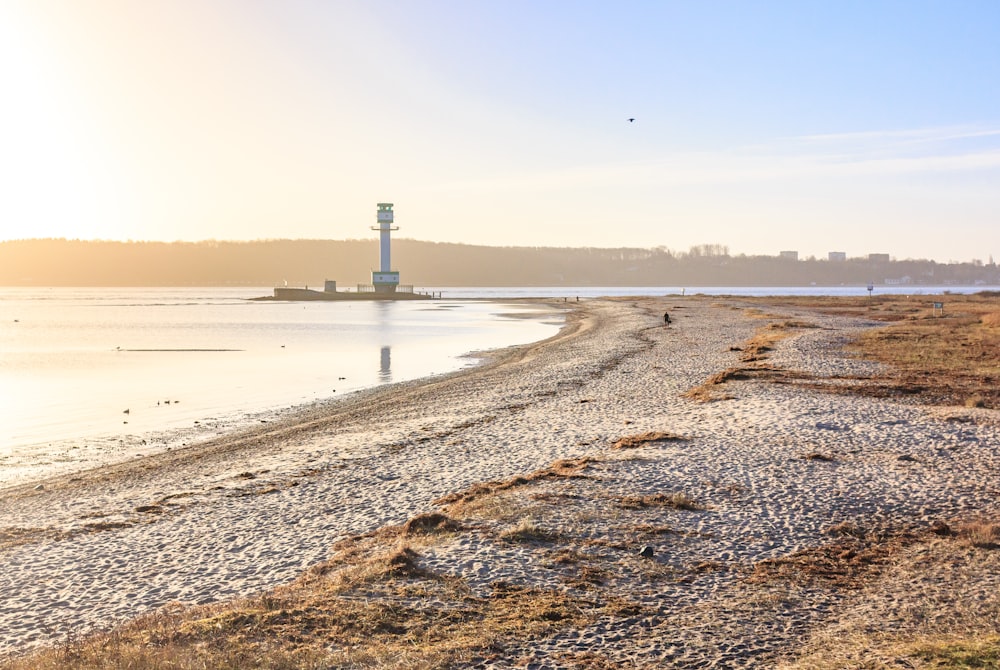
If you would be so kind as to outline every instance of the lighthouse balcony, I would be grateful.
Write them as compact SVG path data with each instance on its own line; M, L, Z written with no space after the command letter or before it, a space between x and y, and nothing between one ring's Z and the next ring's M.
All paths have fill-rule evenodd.
M362 294L412 294L416 295L413 285L379 284L357 284L357 293Z

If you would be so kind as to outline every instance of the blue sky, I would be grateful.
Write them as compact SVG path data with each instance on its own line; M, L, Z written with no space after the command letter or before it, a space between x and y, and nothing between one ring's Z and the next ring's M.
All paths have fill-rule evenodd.
M121 0L0 0L0 81L7 103L0 112L0 238L49 237L165 240L368 237L378 201L394 201L401 235L426 240L504 245L687 247L705 243L728 244L732 253L775 254L784 248L824 257L831 250L940 260L987 259L1000 245L1000 2L735 2L403 1Z

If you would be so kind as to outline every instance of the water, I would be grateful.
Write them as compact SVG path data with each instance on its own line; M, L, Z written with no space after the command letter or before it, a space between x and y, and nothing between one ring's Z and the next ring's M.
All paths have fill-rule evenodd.
M555 334L562 322L561 313L532 306L472 301L337 302L253 302L245 299L269 293L263 289L117 289L16 289L0 289L0 482L117 460L157 448L186 443L269 418L273 410L341 396L361 389L453 371L478 362L469 353L539 340Z
M539 340L554 334L563 321L554 311L502 302L511 298L563 298L568 302L601 296L682 294L681 287L561 287L445 288L422 289L443 292L443 300L395 302L253 302L246 299L270 294L270 289L242 288L0 288L0 484L101 464L204 439L254 422L272 420L274 412L384 384L449 372L478 362L469 353ZM687 287L685 295L866 295L865 286L784 288ZM986 287L879 287L874 294L932 295L944 292L973 293Z

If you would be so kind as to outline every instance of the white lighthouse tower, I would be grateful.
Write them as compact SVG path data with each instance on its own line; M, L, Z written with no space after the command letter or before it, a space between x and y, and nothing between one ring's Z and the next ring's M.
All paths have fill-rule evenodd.
M393 203L378 203L377 220L379 225L371 228L380 232L380 266L378 271L372 270L372 283L376 293L394 293L399 283L399 272L391 269L391 256L390 233L399 228L393 226Z

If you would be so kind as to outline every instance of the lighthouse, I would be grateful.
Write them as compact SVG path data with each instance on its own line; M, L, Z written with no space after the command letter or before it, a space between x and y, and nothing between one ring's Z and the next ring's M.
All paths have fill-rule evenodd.
M393 230L399 229L393 226L393 203L377 203L377 219L378 225L371 228L380 232L380 269L372 271L372 283L376 293L395 293L399 282L399 272L391 269L391 250L390 235Z

